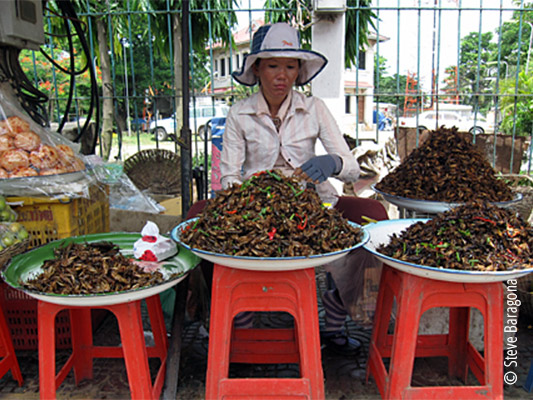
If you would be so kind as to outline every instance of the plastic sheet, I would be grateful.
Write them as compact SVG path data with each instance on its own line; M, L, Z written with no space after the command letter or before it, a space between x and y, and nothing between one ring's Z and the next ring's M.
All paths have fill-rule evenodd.
M110 207L125 210L140 211L158 214L166 209L160 205L152 198L139 190L131 180L123 171L121 165L112 163L104 163L100 161L100 165L95 162L96 156L93 156L91 173L97 180L106 184L109 188L109 203Z
M0 90L0 194L7 196L42 196L55 198L62 197L88 197L88 189L93 178L86 164L84 156L78 153L79 145L74 143L57 133L43 127L36 123L18 107L17 99L4 90Z

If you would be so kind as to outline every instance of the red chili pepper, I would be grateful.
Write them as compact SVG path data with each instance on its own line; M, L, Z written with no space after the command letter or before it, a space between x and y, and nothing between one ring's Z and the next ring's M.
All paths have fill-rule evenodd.
M277 230L274 226L271 231L267 233L267 234L269 238L269 240L273 240L275 234Z
M237 212L237 210L231 210L229 211L225 211L229 214L236 214Z
M488 222L494 225L498 225L497 224L495 221L488 219L476 216L475 215L474 219L478 219L483 221Z
M511 255L513 259L519 259L519 257L514 254L510 249L505 250Z
M253 176L258 176L262 175L266 173L266 171L260 171L255 173L254 172Z
M303 230L304 230L307 224L307 215L303 218L296 213L295 216L299 218L300 222L297 226L298 229Z

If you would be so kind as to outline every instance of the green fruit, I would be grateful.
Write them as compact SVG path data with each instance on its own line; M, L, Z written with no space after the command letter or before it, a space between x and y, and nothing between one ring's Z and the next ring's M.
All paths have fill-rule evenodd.
M28 238L29 236L28 232L23 228L17 232L17 237L22 240L24 240Z
M4 250L4 248L1 244L0 247L0 252Z
M10 210L6 209L2 209L4 210L0 211L0 221L9 221L11 217L11 213Z
M14 222L9 225L9 230L14 233L16 233L22 229L22 224L21 224L17 222Z
M2 196L0 196L0 210L2 210L6 208L7 204L5 198Z
M8 247L14 244L15 237L14 236L10 234L6 234L2 239L2 244L7 247Z

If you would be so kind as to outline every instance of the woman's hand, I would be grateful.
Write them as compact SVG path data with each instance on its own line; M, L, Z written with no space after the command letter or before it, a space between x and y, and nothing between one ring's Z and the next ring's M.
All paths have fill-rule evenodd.
M323 155L319 156L316 156L310 159L294 171L294 176L302 178L306 181L315 183L315 184L323 182L331 176L340 172L342 168L342 159L336 155Z

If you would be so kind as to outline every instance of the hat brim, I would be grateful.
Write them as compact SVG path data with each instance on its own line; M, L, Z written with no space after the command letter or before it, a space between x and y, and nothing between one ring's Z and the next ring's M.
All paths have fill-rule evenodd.
M296 49L292 50L288 49L271 49L249 54L244 57L242 69L232 73L233 78L238 82L247 86L253 86L259 82L251 68L258 58L292 58L301 60L299 72L298 76L295 82L296 85L301 86L306 84L310 81L323 70L327 63L327 59L322 54L309 50Z

